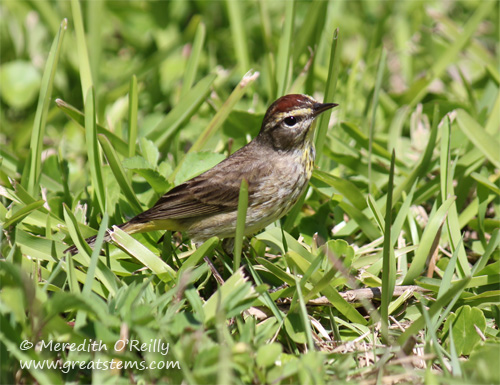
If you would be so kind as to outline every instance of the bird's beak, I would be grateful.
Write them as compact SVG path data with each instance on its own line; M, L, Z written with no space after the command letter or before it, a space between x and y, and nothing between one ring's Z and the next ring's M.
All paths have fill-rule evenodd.
M335 107L339 105L335 103L316 103L313 105L313 109L316 116L327 110Z

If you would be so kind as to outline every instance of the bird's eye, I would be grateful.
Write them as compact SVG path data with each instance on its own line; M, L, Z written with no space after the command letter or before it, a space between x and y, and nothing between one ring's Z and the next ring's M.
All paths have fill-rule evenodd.
M297 124L297 120L295 116L290 116L286 118L285 117L284 122L287 126L292 127Z

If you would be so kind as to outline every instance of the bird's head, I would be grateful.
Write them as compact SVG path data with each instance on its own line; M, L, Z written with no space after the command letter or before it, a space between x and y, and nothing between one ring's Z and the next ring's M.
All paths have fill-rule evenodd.
M309 96L301 94L290 94L277 99L268 109L263 120L262 126L259 134L258 139L269 143L276 149L288 151L303 145L309 136L314 119L323 112L338 105L334 103L321 103Z

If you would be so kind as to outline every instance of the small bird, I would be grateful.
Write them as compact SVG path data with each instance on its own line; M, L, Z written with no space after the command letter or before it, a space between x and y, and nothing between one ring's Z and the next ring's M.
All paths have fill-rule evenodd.
M240 186L244 178L248 184L248 202L245 231L245 235L251 235L284 216L295 204L305 189L312 174L315 155L313 140L313 120L323 112L338 105L334 103L321 103L309 96L301 94L290 94L277 99L267 110L258 136L249 143L209 170L171 189L160 198L153 207L117 227L130 234L158 230L169 230L186 232L193 242L202 242L214 236L221 238L233 238L235 234ZM90 246L94 245L96 236L85 239ZM65 251L75 254L77 250L76 246L71 246ZM105 235L104 241L111 241L109 233Z

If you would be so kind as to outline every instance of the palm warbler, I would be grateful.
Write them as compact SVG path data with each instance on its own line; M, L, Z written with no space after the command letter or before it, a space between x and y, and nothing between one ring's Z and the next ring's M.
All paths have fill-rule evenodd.
M201 242L211 237L230 238L235 236L239 192L242 179L248 181L248 204L246 220L245 235L253 234L286 214L296 202L305 189L312 174L315 152L313 141L313 121L321 113L336 106L334 103L319 103L310 96L299 94L291 94L279 98L267 110L258 136L226 159L204 173L177 186L161 197L153 207L118 226L128 233L135 233L156 230L184 231L194 242ZM85 239L89 245L93 246L96 237ZM77 248L73 246L65 250L76 254ZM111 241L109 233L105 237L105 241Z

